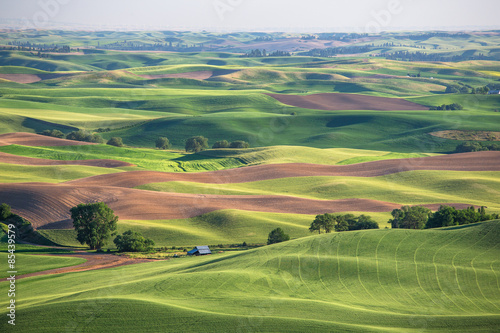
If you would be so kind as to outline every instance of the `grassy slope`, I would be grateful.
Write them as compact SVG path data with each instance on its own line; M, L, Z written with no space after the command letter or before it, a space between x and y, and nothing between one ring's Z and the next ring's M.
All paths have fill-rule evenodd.
M36 277L19 281L19 318L16 324L25 332L50 332L57 328L69 327L90 331L122 332L124 324L129 330L154 331L194 331L217 332L237 329L268 332L341 331L365 332L396 331L415 332L419 331L460 332L495 331L500 324L499 249L500 221L443 230L383 230L320 235L244 252L150 263L97 271L58 275L50 278ZM1 282L1 289L8 285Z
M46 254L63 253L68 251L62 250L57 250L22 244L16 244L15 253L16 267L17 275L25 274L57 268L71 266L80 264L86 261L85 259L66 257L42 256L36 256L31 254ZM8 247L6 234L2 231L0 231L0 259L3 263L7 263L9 254L7 253ZM0 279L3 278L8 277L7 271L7 264L1 266L6 268L0 272Z

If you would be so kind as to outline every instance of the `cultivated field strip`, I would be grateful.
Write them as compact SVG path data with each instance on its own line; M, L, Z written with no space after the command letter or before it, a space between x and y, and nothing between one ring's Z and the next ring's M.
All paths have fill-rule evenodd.
M217 184L241 183L292 177L333 176L360 177L375 177L416 170L478 171L500 171L500 152L477 152L469 153L396 160L387 160L348 165L341 165L335 166L291 163L287 164L275 164L244 167L235 169L195 173L169 173L145 171L132 171L125 173L109 175L102 175L69 182L75 185L104 185L131 188L150 183L178 181ZM481 163L476 162L481 159Z

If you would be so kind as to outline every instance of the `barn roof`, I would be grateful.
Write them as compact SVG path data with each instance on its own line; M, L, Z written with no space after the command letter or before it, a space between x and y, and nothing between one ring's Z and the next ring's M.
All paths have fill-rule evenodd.
M202 255L205 254L211 254L211 252L209 248L209 246L197 246L190 251L188 251L188 254L194 254L198 253Z

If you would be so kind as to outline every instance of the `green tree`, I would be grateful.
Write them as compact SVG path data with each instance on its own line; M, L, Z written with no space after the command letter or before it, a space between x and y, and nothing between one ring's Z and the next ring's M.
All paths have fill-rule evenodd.
M86 141L94 143L104 143L105 141L102 137L101 135L95 133L88 136Z
M120 252L142 252L151 251L155 244L153 240L143 237L140 233L132 231L133 230L128 230L123 233L123 235L119 235L113 240L116 246Z
M74 227L77 232L77 239L80 243L89 245L90 249L99 249L106 244L108 239L113 235L117 228L118 217L114 215L114 213L104 202L85 204L81 204L70 209Z
M325 233L329 233L334 229L334 225L336 220L336 216L331 214L326 213L328 214L318 215L316 216L314 221L311 224L309 229L311 232L318 231L319 235L321 232L322 228L325 232Z
M86 131L82 130L77 130L79 131L74 131L69 133L66 135L66 139L70 140L81 141L88 141L88 139L90 135L91 134Z
M358 218L356 223L350 227L350 230L360 230L375 229L379 229L379 226L377 222L373 220L370 216L362 215L361 214Z
M164 137L158 137L160 138L156 139L155 144L156 148L163 149L169 149L171 146L169 141L168 138Z
M227 148L229 147L229 142L226 140L221 140L223 141L219 141L215 142L213 146L212 145L212 149L216 149Z
M404 206L400 209L396 209L391 212L393 219L389 220L393 228L418 229L423 229L432 213L430 209L420 206Z
M185 144L185 148L186 152L199 152L203 150L208 148L208 139L202 136L196 136L190 138L186 140Z
M0 206L0 219L1 221L5 220L11 216L12 215L11 208L8 204L4 203L3 202Z
M230 143L229 148L238 149L244 149L249 148L249 143L244 141L238 140Z
M280 228L276 228L269 233L267 243L268 245L277 243L285 241L287 241L291 238L290 237L289 235L284 233L284 231Z
M465 142L457 146L455 152L460 153L472 152L488 150L488 149L484 147L481 143L477 142Z
M107 141L107 145L110 145L118 147L122 147L124 146L122 138L118 137L112 137Z
M66 137L66 139L80 141L98 143L104 143L104 139L98 134L92 134L86 131L82 130L77 130L79 131L74 131L69 133Z
M458 225L458 221L455 220L457 214L457 210L453 207L448 206L444 205L441 205L438 211L433 214L426 224L426 228L436 228L449 226Z

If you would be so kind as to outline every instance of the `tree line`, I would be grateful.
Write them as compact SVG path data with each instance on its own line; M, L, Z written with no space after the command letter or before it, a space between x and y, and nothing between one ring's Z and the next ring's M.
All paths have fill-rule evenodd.
M317 231L320 235L323 230L326 233L330 233L334 230L337 232L358 230L375 229L379 229L378 223L369 216L364 215L356 216L352 214L327 214L317 215L314 220L311 224L309 229L311 233Z
M380 57L384 57L389 60L408 61L436 62L454 62L474 60L494 60L494 58L486 56L481 53L476 56L470 56L466 54L450 56L446 56L438 53L433 53L429 54L424 52L418 51L414 52L406 51L397 51L393 53L383 53L376 56Z
M500 151L500 144L494 143L486 143L473 141L469 141L460 144L456 147L455 152L458 153L476 152L479 151Z
M463 110L463 106L461 104L457 103L454 103L450 104L444 104L440 106L432 106L431 105L430 110Z
M249 51L241 56L242 57L248 57L246 58L253 57L282 57L291 56L291 53L286 51L276 51L269 53L264 49L260 50L261 49L257 49Z
M480 222L497 219L499 218L499 214L487 214L484 206L482 206L476 210L473 206L460 210L450 206L441 205L438 211L433 213L430 209L422 206L403 206L399 209L396 209L391 212L393 219L388 220L391 224L392 228L413 229L422 229L435 228L468 224Z
M106 144L118 147L124 147L123 139L119 137L113 137L106 141L100 134L96 133L92 133L82 130L73 131L65 135L62 131L54 129L52 130L45 130L37 134L64 139L64 138L69 140L86 142L95 143L106 143Z

